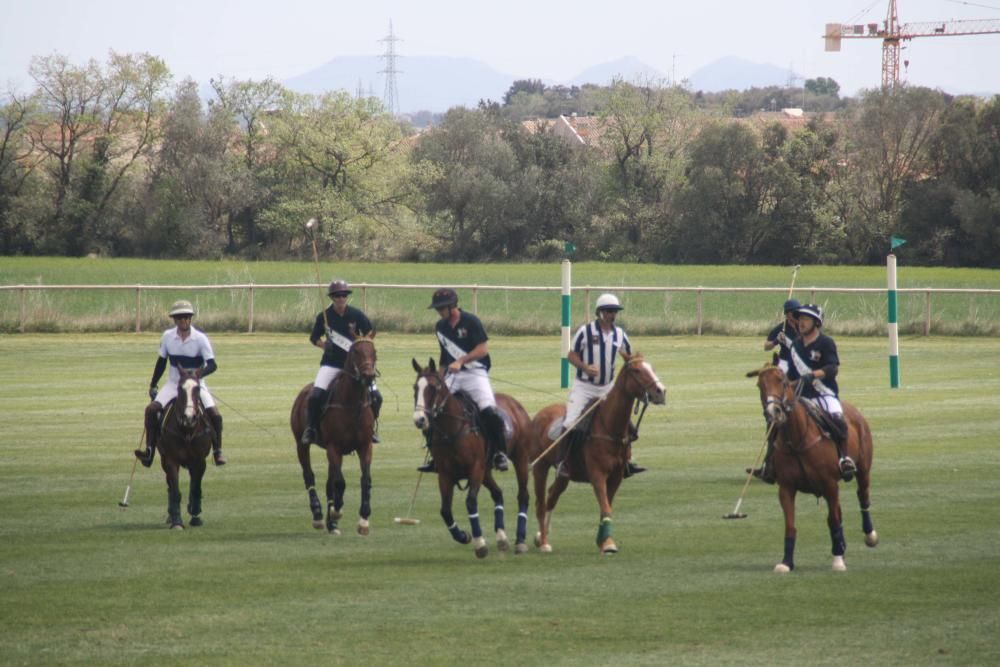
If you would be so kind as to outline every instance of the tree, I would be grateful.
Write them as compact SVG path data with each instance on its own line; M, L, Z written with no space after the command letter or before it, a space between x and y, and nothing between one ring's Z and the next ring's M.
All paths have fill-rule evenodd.
M840 85L834 79L825 77L818 77L814 79L807 79L804 83L805 90L815 95L838 96Z
M28 129L37 111L37 101L30 96L9 93L0 106L0 254L9 254L32 251L33 244L24 219L17 219L16 204L40 159L35 153Z

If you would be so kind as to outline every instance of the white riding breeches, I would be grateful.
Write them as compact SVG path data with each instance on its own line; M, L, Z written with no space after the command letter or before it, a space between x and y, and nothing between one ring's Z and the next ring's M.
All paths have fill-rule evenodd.
M843 408L838 398L833 396L821 396L814 399L806 399L814 405L829 414L834 415L843 415Z
M789 364L788 360L783 359L779 359L777 365L782 372L787 375L789 368Z
M463 391L476 403L480 410L496 406L496 400L486 369L466 369L458 372L449 372L445 377L445 382L450 392Z
M582 414L588 403L605 395L612 389L614 383L610 383L603 385L595 385L591 383L577 379L574 380L566 406L566 414L563 423L566 426L572 425L575 420Z
M165 408L169 402L176 398L178 391L178 384L169 381L157 394L155 401L159 404L161 408ZM215 407L215 402L204 380L200 380L200 396L203 407L207 409Z
M314 388L325 390L329 389L330 386L333 381L343 370L335 367L322 365L319 369L313 384L314 384Z

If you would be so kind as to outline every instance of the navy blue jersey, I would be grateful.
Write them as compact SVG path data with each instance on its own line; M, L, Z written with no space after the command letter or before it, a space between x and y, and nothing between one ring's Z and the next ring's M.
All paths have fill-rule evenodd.
M315 344L326 334L328 341L321 360L321 366L330 366L336 368L343 368L349 350L355 336L368 334L373 330L373 326L365 314L359 309L347 305L343 315L339 315L332 305L326 309L326 322L322 313L317 315L312 332L310 336L310 341ZM331 330L325 330L327 321Z
M839 396L839 389L835 377L840 364L835 342L832 338L820 332L814 341L807 346L801 337L795 341L792 348L791 357L792 362L789 369L788 377L793 380L798 379L803 373L823 369L834 376L806 384L801 394L807 398L816 398L820 396Z
M799 334L785 321L783 322L774 327L768 335L766 340L774 343L779 347L778 358L787 361L791 367L791 345ZM789 343L789 347L778 342L778 334L783 331Z
M596 366L599 371L598 375L592 378L582 370L578 369L575 377L579 380L601 386L611 383L614 378L615 362L618 350L623 348L627 353L631 354L630 342L624 330L618 326L612 326L610 331L604 332L601 328L599 321L595 320L580 327L574 337L572 348L580 357L584 363Z
M480 344L489 339L478 317L463 310L459 310L460 316L454 328L450 325L446 319L439 319L436 326L436 334L440 347L440 356L439 363L440 367L446 367L458 358L471 351ZM466 368L482 368L489 371L491 364L490 356L486 355L482 359L464 364Z

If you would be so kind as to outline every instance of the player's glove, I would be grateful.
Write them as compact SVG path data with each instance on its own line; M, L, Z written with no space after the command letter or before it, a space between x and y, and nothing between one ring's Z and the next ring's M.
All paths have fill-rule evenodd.
M799 377L802 382L806 382L810 383L816 379L812 372L806 372Z
M151 385L149 388L148 394L150 398L150 400L155 400L156 397L158 393L158 391L155 385Z

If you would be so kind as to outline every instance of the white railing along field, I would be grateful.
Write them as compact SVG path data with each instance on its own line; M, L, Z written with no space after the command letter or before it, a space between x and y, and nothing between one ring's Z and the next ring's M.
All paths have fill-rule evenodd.
M144 292L169 291L247 291L247 332L254 333L255 293L260 291L325 289L325 284L300 283L294 284L246 284L190 285L42 285L28 284L0 286L0 293L16 291L19 299L19 331L24 331L27 318L27 296L28 292L71 290L77 291L96 290L133 292L135 307L135 332L141 332L142 299ZM751 293L785 294L788 290L778 287L642 286L638 287L581 285L572 287L576 295L582 294L586 305L585 312L590 312L592 293L612 292L621 294L636 293L658 293L666 296L675 293L696 294L696 320L697 334L701 335L704 321L703 295L714 293L730 294ZM900 294L922 294L924 298L923 334L930 335L932 319L932 297L936 295L955 294L1000 296L1000 289L948 288L903 288L896 291ZM547 292L558 295L561 288L557 286L525 286L458 284L453 288L471 292L471 311L478 314L478 297L481 292ZM354 283L353 289L360 293L362 310L368 311L368 290L418 290L426 293L440 287L433 284ZM888 290L880 288L811 287L796 287L796 294L810 294L809 301L815 302L817 294L860 294L885 295Z

